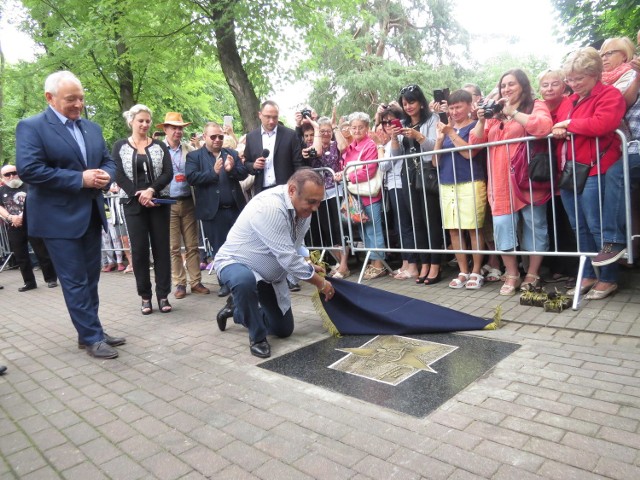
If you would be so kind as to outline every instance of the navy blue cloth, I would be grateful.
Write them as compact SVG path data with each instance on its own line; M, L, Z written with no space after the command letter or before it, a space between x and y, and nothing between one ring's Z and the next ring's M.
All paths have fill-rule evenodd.
M487 320L424 301L340 279L330 279L335 289L335 296L329 301L322 300L322 304L329 317L341 335L394 335L434 333L484 329L492 322Z

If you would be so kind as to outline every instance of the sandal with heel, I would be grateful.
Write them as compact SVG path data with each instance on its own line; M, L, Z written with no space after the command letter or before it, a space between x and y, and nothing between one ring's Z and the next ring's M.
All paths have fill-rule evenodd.
M521 283L520 276L519 274L514 276L514 275L505 274L505 283L500 289L499 294L503 296L511 296L515 295L516 291L519 287ZM506 282L510 280L515 280L515 285L508 285Z
M151 299L142 299L141 308L141 313L144 315L148 315L152 313L153 311L152 306Z
M172 311L172 307L169 302L167 298L163 298L165 299L160 299L158 300L158 304L160 312L164 313L168 313Z
M528 273L527 273L522 284L521 283L520 289L523 291L531 291L539 289L542 283L540 276ZM533 281L526 281L527 278L533 278Z

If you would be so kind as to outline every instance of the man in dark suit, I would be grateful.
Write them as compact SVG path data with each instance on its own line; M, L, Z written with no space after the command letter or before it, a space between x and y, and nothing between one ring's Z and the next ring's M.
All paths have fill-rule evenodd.
M204 233L211 246L214 257L226 239L228 233L246 203L239 181L244 179L248 176L248 172L235 150L223 148L224 134L220 126L213 122L207 124L204 129L204 134L205 145L199 149L187 154L185 172L189 185L194 187L196 203L195 208L196 218L202 221ZM230 291L226 285L222 285L217 296L222 297L229 295Z
M84 105L84 93L81 83L70 71L58 71L45 80L45 96L49 106L44 112L19 122L16 131L16 164L20 177L30 185L27 201L28 229L31 235L43 238L57 272L71 319L78 333L78 348L86 348L87 354L100 359L114 358L119 355L114 347L126 343L124 338L112 337L105 334L98 316L98 283L101 266L101 228L107 229L102 192L115 178L115 165L108 152L100 127L92 122L80 118Z
M294 130L288 128L278 124L279 116L279 107L275 102L268 100L261 105L259 116L262 126L247 134L245 152L245 164L250 173L255 175L254 189L256 194L264 190L277 185L285 185L294 172L304 166L301 154L301 147L300 142ZM265 149L270 151L266 158L262 155Z
M275 102L268 100L261 105L259 115L261 126L246 135L245 163L250 173L255 175L254 188L254 195L277 185L285 185L295 171L305 166L301 153L301 141L295 131L279 124L279 107ZM301 286L292 278L287 280L291 291L299 291ZM262 155L266 148L269 152L266 158Z

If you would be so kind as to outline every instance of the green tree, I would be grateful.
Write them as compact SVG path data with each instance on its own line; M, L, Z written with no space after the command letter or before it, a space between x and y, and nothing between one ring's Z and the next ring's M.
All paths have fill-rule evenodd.
M552 4L560 16L559 23L565 26L566 33L560 36L568 43L576 42L581 45L593 44L611 37L627 36L634 39L640 27L640 3L636 0L553 0Z

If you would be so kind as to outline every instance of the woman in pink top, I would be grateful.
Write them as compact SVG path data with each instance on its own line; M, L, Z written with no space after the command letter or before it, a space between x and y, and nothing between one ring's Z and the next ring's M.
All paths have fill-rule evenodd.
M510 162L518 147L518 143L488 147L488 198L492 211L496 249L503 251L514 251L518 245L516 234L520 220L523 220L522 249L528 251L548 251L548 243L546 213L546 205L528 205L514 194L510 176ZM478 109L478 121L470 135L470 144L500 141L528 136L544 137L551 132L552 122L551 116L545 103L534 99L531 84L525 73L519 69L512 69L503 74L498 84L499 96L499 104L503 106L502 111L487 120L483 106ZM506 280L500 291L500 295L514 295L521 282L516 255L502 255L506 270ZM537 287L540 283L539 270L543 257L539 255L531 255L529 263L529 268L522 284L523 289Z
M356 112L349 115L349 123L352 136L352 142L343 153L343 162L345 167L354 162L362 162L378 159L377 147L375 143L369 136L370 117L366 113ZM376 196L359 196L365 211L370 220L363 224L360 231L366 248L378 248L382 249L385 247L382 226L382 188ZM364 183L375 177L380 164L372 163L347 170L348 182L355 183ZM371 264L366 268L364 279L372 279L387 275L383 262L384 252L374 251L370 254ZM342 181L342 174L336 174L336 181Z

